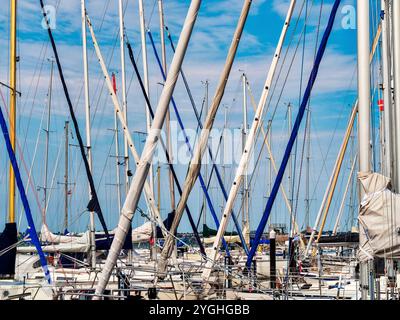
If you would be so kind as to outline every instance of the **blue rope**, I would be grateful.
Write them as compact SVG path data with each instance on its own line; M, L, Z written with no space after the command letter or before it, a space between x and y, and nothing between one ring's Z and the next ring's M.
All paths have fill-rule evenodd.
M225 201L227 201L228 197L222 178L218 169L215 163L213 155L211 150L209 146L207 145L208 152L213 164L213 169L216 173L218 182L222 191ZM187 80L182 68L181 68L180 72L185 86L192 104L196 117L200 129L203 129L199 114L195 106L194 101L189 88ZM237 231L244 249L247 256L249 251L244 238L241 230L240 225L235 214L232 209L231 214ZM167 27L166 28L168 34L168 38L170 42L173 52L175 52L175 47L173 43L171 35ZM211 174L212 177L212 171ZM207 188L208 191L208 185Z
M320 64L324 55L328 40L332 30L338 8L341 1L339 0L335 0L329 19L328 24L319 47L315 62L312 70L310 76L296 120L280 167L272 190L264 211L262 218L258 227L256 233L246 264L247 268L250 268L252 261L270 214L275 200L287 166L291 152L297 137L299 130L311 93L314 84L319 70Z
M200 172L199 175L199 180L203 191L206 197L206 200L211 212L214 221L217 228L219 228L219 221L212 203L203 178ZM193 156L193 152L181 118L174 99L175 98L171 97L171 102L173 106L177 119L182 131L185 138L185 142L190 152L191 156ZM164 72L162 67L161 62L157 53L154 41L149 29L147 32L151 41L152 47L161 71L164 81L166 80L166 76ZM228 256L230 255L228 247L223 237L222 242Z
M15 154L12 147L7 126L1 107L0 108L0 124L5 141L7 150L10 160L14 172L17 185L28 223L29 227L28 229L30 236L31 241L35 246L37 250L40 260L45 276L45 278L50 285L51 281L50 273L48 269L47 262L38 237L30 208L21 177L16 158Z

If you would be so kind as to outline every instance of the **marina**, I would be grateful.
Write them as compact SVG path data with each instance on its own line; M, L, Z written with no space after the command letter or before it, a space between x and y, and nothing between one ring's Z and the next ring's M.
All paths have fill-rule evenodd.
M8 0L1 13L0 110L0 300L243 301L313 301L400 300L400 166L400 0L287 0L283 1L121 0ZM148 314L184 317L184 307L157 305ZM223 308L223 314L246 314L248 309L237 309ZM198 309L201 314L218 314L218 309Z

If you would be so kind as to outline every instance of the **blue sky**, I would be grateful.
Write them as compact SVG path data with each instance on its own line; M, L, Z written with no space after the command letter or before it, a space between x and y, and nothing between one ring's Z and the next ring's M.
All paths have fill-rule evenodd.
M344 5L355 5L355 0L342 1L311 100L311 151L310 190L311 206L310 219L313 224L335 159L338 151L356 94L356 29L344 30L341 25L344 14L340 11ZM49 84L50 65L47 59L52 56L46 32L41 26L41 15L39 1L20 0L18 12L18 44L20 60L18 74L18 87L23 96L18 101L18 137L26 167L21 166L25 182L31 163L34 188L29 188L28 193L36 224L40 225L42 219L37 201L43 206L43 193L35 188L43 185L45 140L46 96ZM254 0L222 104L228 107L228 126L235 129L241 126L242 113L239 69L245 70L257 103L287 11L289 0ZM210 102L216 86L243 2L239 0L203 1L184 62L184 68L198 108L204 96L204 80L210 80ZM304 10L295 29L295 23L304 1L297 1L292 23L283 50L283 55L293 34L293 43L284 64L281 59L278 69L282 66L282 77L276 83L276 90L264 119L265 123L272 117L272 109L277 106L272 129L272 141L274 156L279 166L287 137L287 104L292 103L295 116L299 101L300 81L304 90L311 69L317 35L321 0L308 0L309 17L307 21L303 60L303 40L299 37L305 23ZM109 228L116 227L118 216L115 182L115 159L106 155L114 155L113 134L113 108L88 33L89 65L92 114L92 136L95 181ZM84 135L84 117L80 9L80 0L57 0L44 3L58 6L54 34L72 100ZM63 176L64 168L63 147L64 123L68 118L68 110L57 73L55 73L50 137L49 184L53 181L48 209L47 222L54 231L62 230L63 214ZM120 73L118 34L118 1L94 0L87 2L87 9L110 72ZM71 146L70 151L70 178L73 183L70 210L71 231L83 231L89 223L88 214L84 212L88 196L86 178L77 148ZM144 139L134 131L145 131L144 101L129 61L127 61L128 103L128 121L130 130L135 138L136 148L141 151ZM256 181L251 187L250 217L252 230L256 228L266 202L270 179L268 173L269 161L264 147L260 165L256 170ZM140 33L137 1L124 1L126 29L141 69ZM165 0L165 19L176 43L190 1ZM8 4L0 14L0 81L8 83L8 53L9 11ZM7 169L4 144L0 143L0 200L1 224L5 223L7 208ZM192 110L181 80L179 80L174 95L186 127L196 128ZM148 41L150 97L155 108L161 90L159 70ZM349 171L351 158L348 152L328 221L328 227L333 225ZM159 27L156 0L144 0L146 21L159 46ZM297 207L298 224L303 226L305 217L305 163ZM165 164L162 168L161 206L163 216L169 212L168 183ZM288 215L280 194L273 210L273 222L288 222ZM188 200L196 221L202 200L198 182ZM333 0L325 0L322 7L319 41L325 28ZM218 214L224 201L214 179L211 184L211 196ZM297 188L304 129L304 120L299 140L296 170ZM294 53L294 47L301 41L283 91L283 81ZM215 124L215 128L223 128L224 109L221 105ZM236 167L226 167L226 186L228 190ZM177 166L180 181L183 185L187 167ZM26 225L18 199L18 216L22 230ZM371 35L377 29L375 12L371 20ZM186 216L181 223L180 231L189 231ZM143 223L143 218L136 214L134 226ZM1 91L8 105L8 92L2 86ZM262 140L257 139L256 154L261 150ZM215 227L208 211L207 222L210 227ZM167 47L168 63L172 58L172 51ZM254 116L249 101L249 120ZM235 207L238 212L241 204L239 196ZM277 101L278 94L282 89L282 98ZM71 144L77 143L72 133ZM144 198L139 207L145 208ZM346 211L344 223L350 214ZM288 183L286 178L283 182L288 189Z

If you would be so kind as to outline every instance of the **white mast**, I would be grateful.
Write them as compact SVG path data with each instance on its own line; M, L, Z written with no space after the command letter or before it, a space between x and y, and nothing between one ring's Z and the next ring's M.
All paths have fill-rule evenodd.
M247 168L245 168L244 178L243 191L243 222L242 229L247 231L244 237L247 245L251 244L250 243L249 208L248 180ZM247 79L246 75L243 71L242 77L243 87L243 117L242 140L242 148L243 148L242 152L244 152L245 144L248 132L247 109L247 84L246 86Z
M44 183L43 187L44 195L44 221L46 221L47 209L48 205L47 204L48 201L47 196L47 190L48 188L47 184L48 180L48 161L49 147L49 143L51 112L52 95L53 77L53 73L54 61L50 59L51 65L50 76L50 80L48 96L48 107L47 122L45 131L46 135L46 141L45 162L45 168Z
M232 210L236 198L242 181L249 158L253 148L256 135L260 126L261 119L269 93L272 82L277 66L282 48L293 12L295 6L296 0L292 0L290 4L283 28L280 37L267 77L263 90L255 115L254 119L247 138L245 148L235 175L234 181L229 193L216 238L213 245L213 249L202 275L204 282L207 282L211 273L213 265L217 257L221 240L225 232Z
M394 88L394 99L395 103L394 108L395 112L395 126L394 124L395 132L395 141L393 141L393 145L395 152L395 157L396 161L394 162L395 168L395 174L394 187L396 192L399 192L400 188L400 144L400 127L399 129L400 121L400 5L399 1L392 1L392 23L393 53L393 66Z
M143 0L138 0L139 4L140 23L141 39L142 52L143 70L143 80L146 94L150 99L149 89L148 68L147 53L146 36L145 15L143 3ZM148 134L151 127L151 116L148 109L147 102L145 102L146 119L147 129ZM152 165L150 165L149 174L149 179L152 192L154 188L154 183L153 170Z
M122 102L122 107L126 124L128 124L127 111L127 106L126 83L125 59L125 31L124 22L123 1L119 0L119 22L120 44L121 66L121 78L122 86L121 84ZM128 142L126 137L124 137L124 154L125 176L125 192L127 193L129 189L129 161L128 146Z
M250 0L245 0L243 6L239 20L234 35L223 70L218 83L216 92L213 99L211 106L207 114L206 119L197 144L193 153L192 160L188 171L180 200L177 207L175 217L170 229L171 235L176 232L190 193L195 183L201 168L201 160L206 149L210 131L213 125L215 117L221 102L226 86L240 40L252 1ZM174 241L174 237L170 235L166 239L159 264L159 268L160 272L164 272L166 267L167 261L171 254Z
M292 179L292 170L293 172L292 165L293 167L292 159L292 155L291 153L289 157L288 168L288 192L291 210L290 211L290 216L294 215L293 214L293 200ZM291 133L292 129L292 107L290 103L289 102L287 111L288 131L288 137L290 138ZM293 237L292 227L291 229L290 227L289 234L289 239Z
M160 138L160 132L164 123L166 114L178 77L187 48L197 16L201 2L201 0L192 0L183 26L174 57L172 61L164 87L162 91L151 129L146 140L142 155L133 179L120 216L118 227L115 233L115 236L97 285L94 299L99 299L105 288L108 282L119 255L135 211L149 171L157 143Z
M160 29L160 37L162 57L162 65L165 76L167 73L166 48L165 47L165 38L164 25L165 27L164 19L163 2L162 0L158 0L159 19ZM166 127L167 145L170 161L173 164L173 153L171 141L170 122L170 111L168 107L166 118ZM171 210L174 211L175 209L175 194L174 181L173 174L171 168L169 168L169 176L170 194Z
M143 69L144 79L143 79L146 95L150 98L149 90L148 69L147 51L146 38L145 14L144 9L143 0L139 0L140 29L141 33L142 58L143 64ZM151 117L150 113L148 109L147 102L145 102L146 122L147 133L149 134L151 126ZM153 167L150 163L149 172L149 177L150 187L153 195L154 193L154 184ZM152 260L155 260L157 252L156 251L155 240L154 242L154 246L151 247L151 251L150 256ZM156 234L156 227L153 222L152 227L153 238Z
M68 167L69 163L69 136L68 138L69 130L69 122L65 120L65 128L64 126L65 132L65 164L64 171L64 190L65 194L64 205L64 230L68 230L68 199L69 173Z
M92 171L92 164L91 141L91 130L90 107L88 67L87 49L86 22L85 15L86 17L86 11L85 0L81 0L82 38L83 58L84 80L84 96L85 100L86 122L86 141L87 155L89 167L90 171ZM96 267L96 258L95 235L95 221L94 212L90 212L90 240L91 262L91 267L94 268ZM90 192L90 185L89 187L89 194Z
M117 112L114 112L114 135L115 141L114 139L115 147L115 154L116 176L116 182L117 198L118 212L121 212L121 191L120 170L120 165L119 144L119 129L117 116ZM112 73L113 84L113 88L116 95L117 94L116 83L116 78L115 73ZM125 118L125 113L124 116Z
M369 59L370 47L370 35L369 8L369 1L361 0L357 0L357 27L358 67L358 88L359 104L358 109L359 131L359 172L369 172L371 168L370 163L371 156L370 147L370 98L371 94L370 75L370 63ZM362 299L366 301L367 295L367 289L365 289L368 283L368 278L367 265L364 263L360 263L360 281L362 288ZM363 230L360 230L360 243L362 237L365 237ZM362 186L360 187L360 200L363 196Z

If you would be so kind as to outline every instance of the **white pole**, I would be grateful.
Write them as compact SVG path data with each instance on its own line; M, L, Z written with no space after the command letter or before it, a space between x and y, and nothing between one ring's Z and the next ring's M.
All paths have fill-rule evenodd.
M245 148L235 175L234 181L230 190L229 195L224 210L216 238L213 245L211 254L203 271L202 276L205 283L207 283L211 273L213 265L216 260L219 249L219 245L227 227L234 203L237 196L250 155L254 146L255 138L261 123L261 119L269 93L272 82L278 63L283 45L293 12L297 0L292 0L290 4L283 28L280 37L267 77L259 103L255 114L254 119L247 138Z
M90 170L92 172L92 164L91 141L91 126L90 111L89 82L88 69L87 46L86 23L86 11L85 0L81 0L82 39L83 55L84 83L84 88L86 119L86 143L88 162ZM96 258L95 235L95 221L94 212L90 212L90 241L91 263L91 267L94 269L96 266ZM90 193L90 186L89 191Z
M370 83L370 63L369 59L370 51L370 37L369 6L369 2L364 0L357 0L358 10L357 9L358 33L357 45L358 47L358 88L359 104L358 108L359 126L360 170L362 172L368 172L370 169L370 119L371 88Z
M245 0L243 6L239 20L234 35L223 70L218 83L216 92L213 99L211 106L207 114L206 119L197 144L193 153L192 159L185 181L180 201L177 206L176 213L170 231L172 235L176 232L178 226L191 191L198 177L201 167L201 160L206 149L210 131L212 128L216 114L220 105L226 86L234 60L247 17L249 12L252 1L250 0ZM166 239L159 264L159 271L164 273L167 264L167 260L171 255L174 242L174 237L170 235Z
M293 214L293 199L292 180L293 164L292 159L292 155L291 153L289 157L288 170L288 192L290 204L291 211L290 212L290 216L294 215ZM288 129L288 137L289 139L291 134L292 128L292 107L290 103L289 102L287 111ZM293 238L292 226L289 231L289 238Z
M117 230L112 244L96 288L96 295L95 299L99 299L104 290L105 289L118 258L132 219L137 207L141 193L147 177L158 140L160 139L160 132L164 122L166 114L179 74L189 41L197 16L201 2L201 0L192 0L182 30L171 66L162 92L160 98L151 129L146 140L142 155L133 179L121 213Z
M119 145L119 128L118 124L117 113L114 113L114 124L115 144L115 154L116 174L116 182L117 198L118 212L121 212L121 191L120 170L120 166Z
M165 76L167 73L166 48L165 47L165 36L164 25L165 27L164 19L163 2L162 0L158 0L159 19L160 29L160 37L162 57L162 64ZM170 123L170 112L168 107L166 118L166 126L167 146L170 159L170 162L173 163L173 153L171 140ZM169 176L170 194L171 210L174 211L175 209L175 195L174 180L172 171L169 167Z
M369 10L369 1L361 0L357 0L357 27L358 67L358 87L359 105L358 109L359 131L359 168L360 172L370 172L370 102L371 91L370 84L370 64L369 60L370 44L370 33ZM360 280L362 288L362 299L366 300L368 292L366 288L368 285L368 280L367 265L364 263L360 263ZM365 237L364 233L360 231L360 243L362 237ZM360 190L360 200L363 196L363 192L361 187Z
M122 96L122 107L126 124L128 124L127 111L127 105L126 82L125 59L125 33L123 5L123 1L119 0L119 18L120 28L119 26L120 32L120 44L121 66L121 80L122 84L121 88ZM126 137L124 137L124 154L125 176L125 190L127 194L129 187L129 159L128 146L128 142Z
M396 160L394 164L396 168L395 170L396 174L394 183L395 191L399 193L400 187L400 145L399 147L400 139L400 127L399 129L400 121L400 4L398 0L396 1L392 1L392 22L393 50L393 62L394 90L394 99L395 103L394 108L395 112L395 126L394 124L395 132L395 140L393 143L395 150L396 155L395 158Z
M133 140L128 127L125 121L122 110L119 104L119 102L114 90L112 82L108 73L106 65L103 58L98 44L91 24L90 20L88 16L86 16L89 28L95 49L96 54L99 60L100 65L102 69L109 92L111 96L115 111L121 124L122 129L124 134L128 141L128 145L136 163L138 164L140 160L139 154L137 152L134 146ZM151 212L157 220L160 226L163 226L163 222L161 218L160 214L155 203L155 198L153 193L148 182L146 182L144 188L146 202ZM164 227L162 227L163 234L166 235Z
M45 131L46 135L46 140L45 161L45 168L44 183L43 187L44 193L44 209L43 207L44 215L44 221L46 221L47 209L47 204L48 200L47 196L47 192L48 186L47 188L48 172L48 160L50 131L51 111L52 96L53 76L53 72L54 62L55 61L51 60L50 81L48 95L48 107L47 122Z
M150 97L149 90L148 67L147 53L146 36L145 15L143 3L143 0L139 0L139 8L140 22L141 42L142 50L143 72L143 80L146 93L148 97ZM148 134L151 127L151 116L148 109L147 102L145 102L146 119L147 129ZM153 170L152 165L150 165L149 174L149 179L152 192L154 188L154 183Z
M244 180L243 189L243 226L242 228L246 230L246 234L244 236L247 246L250 242L249 208L248 179L247 172L247 168L245 168ZM247 85L246 87L247 78L244 72L242 76L243 86L243 123L242 140L242 144L243 148L242 152L244 152L245 144L247 137L248 132L247 109Z
M149 90L148 69L147 51L146 38L145 14L144 9L143 0L139 0L140 29L141 35L142 54L143 68L144 79L143 79L146 95L150 98ZM148 109L147 102L145 102L146 122L147 133L149 134L151 126L151 116ZM149 181L151 190L154 195L154 184L153 167L150 163L149 172ZM150 249L150 256L153 261L156 257L156 243L154 240L154 245ZM153 237L156 233L156 227L154 223L152 225L152 229Z

